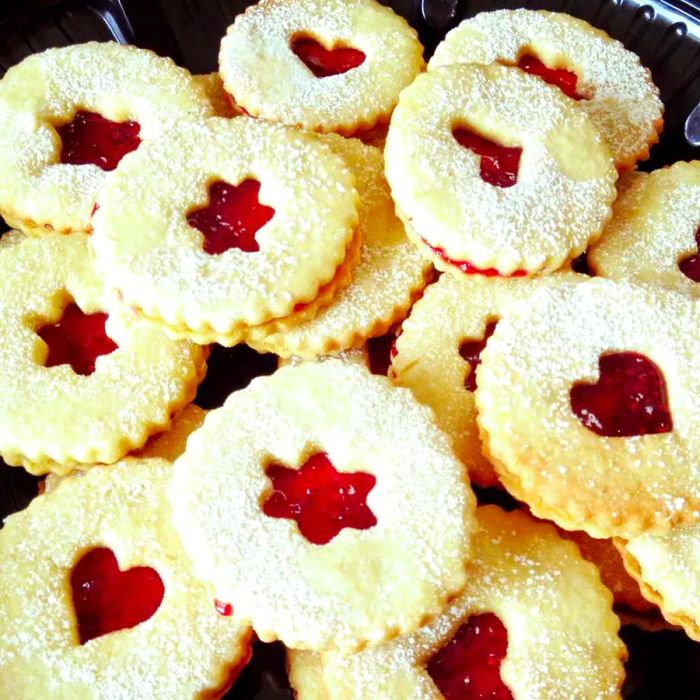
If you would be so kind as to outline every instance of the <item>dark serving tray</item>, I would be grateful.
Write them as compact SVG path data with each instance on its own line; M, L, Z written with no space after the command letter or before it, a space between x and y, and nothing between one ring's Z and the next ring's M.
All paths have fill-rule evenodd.
M700 148L693 149L684 138L684 120L700 100L700 3L687 0L434 0L384 0L417 28L429 55L448 30L464 18L486 10L522 7L563 11L581 17L624 42L652 72L666 106L666 125L660 143L653 148L651 159L640 166L647 170L682 159L700 158ZM0 75L27 55L47 48L92 40L111 40L138 45L169 56L195 73L215 71L219 40L236 15L253 2L237 0L0 0ZM700 647L680 631L644 632L634 627L624 627L621 634L630 651L623 696L630 700L697 700L700 696ZM243 345L229 350L214 348L205 382L201 386L196 401L206 409L220 405L229 392L243 387L255 376L275 371L275 356L261 356ZM292 698L284 668L284 651L280 644L257 644L253 659L226 697L242 700L280 700ZM38 480L20 469L6 467L0 460L0 519L22 508L36 495Z

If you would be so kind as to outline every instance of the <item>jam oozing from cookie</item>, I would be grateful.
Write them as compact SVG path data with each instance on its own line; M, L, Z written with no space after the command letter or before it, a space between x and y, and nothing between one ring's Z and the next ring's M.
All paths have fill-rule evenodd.
M457 631L454 637L431 657L425 668L445 700L512 700L513 695L500 678L500 666L506 654L508 643L507 630L496 615L488 613L470 617Z
M599 359L600 376L596 384L578 383L570 389L570 402L572 410L584 426L599 435L611 437L629 437L639 435L667 433L672 431L673 425L669 407L665 380L659 368L648 358L640 354L628 352L604 354Z
M85 314L75 303L71 303L64 310L61 318L57 323L43 326L36 331L48 347L48 354L45 364L46 368L68 363L76 374L86 376L95 372L95 364L98 357L112 353L118 346L106 333L105 326L108 316L104 313Z
M134 627L152 617L160 606L164 595L164 586L159 574L151 567L137 567L124 571L120 570L115 556L110 549L100 547L89 551L81 557L72 570L70 580L74 607L78 624L78 631L81 645L100 636L123 629Z
M116 168L123 156L137 149L141 142L139 135L141 126L135 121L116 122L108 120L99 114L87 111L78 111L72 121L55 127L62 143L60 158L60 162L65 164L80 165L90 164L95 165L106 171L111 171Z
M695 236L695 240L699 251L682 259L678 263L678 267L683 274L694 282L700 282L700 229L697 230Z
M337 47L333 49L327 49L314 39L309 37L299 37L292 41L291 48L293 52L317 78L323 78L348 72L364 63L366 56L362 51L347 47Z
M522 152L522 147L506 147L473 132L466 128L458 127L453 130L453 136L461 146L470 150L480 157L480 176L482 180L491 185L503 188L507 188L516 184L518 176L519 165Z
M530 55L522 55L517 64L517 67L526 72L535 75L539 77L547 83L557 87L565 94L569 97L578 101L587 98L577 92L577 88L578 76L574 72L564 69L554 69L547 67L544 63L534 56Z
M464 381L465 387L469 392L473 392L477 389L476 376L476 370L481 361L481 354L486 346L488 340L495 330L498 321L494 321L487 324L483 337L479 340L466 340L462 342L459 348L459 353L464 360L468 362L470 370Z
M245 252L259 252L259 245L255 237L258 230L271 220L276 212L273 208L259 203L260 181L248 179L235 186L221 180L213 182L209 187L209 203L204 207L191 211L187 216L188 224L202 233L204 240L203 248L205 252L211 255L221 254L232 248L237 248Z
M229 603L225 602L215 599L214 603L216 611L221 615L225 617L233 616L233 606Z
M367 529L377 524L377 520L365 500L377 481L373 475L362 472L345 473L337 471L325 452L312 455L298 470L275 464L268 466L266 473L272 483L273 491L263 505L263 512L270 517L294 519L302 535L311 543L320 545L327 544L344 528Z

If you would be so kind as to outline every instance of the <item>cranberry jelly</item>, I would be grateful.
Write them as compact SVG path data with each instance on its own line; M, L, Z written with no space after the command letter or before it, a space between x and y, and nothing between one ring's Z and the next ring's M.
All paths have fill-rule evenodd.
M565 94L569 97L577 101L587 99L577 92L577 88L578 76L574 72L564 69L554 69L547 67L544 63L534 56L530 55L524 55L519 60L517 65L521 70L539 77L546 82L557 87Z
M495 330L498 321L492 321L486 327L483 338L479 340L466 340L461 343L459 350L461 357L468 362L471 370L465 379L465 388L469 391L473 392L477 389L476 378L476 370L481 361L481 354L486 346L488 340Z
M318 78L323 78L348 72L364 63L366 57L363 52L353 48L341 47L329 50L324 47L314 39L307 37L301 37L292 41L291 48L293 52L312 72Z
M460 127L453 130L453 135L460 145L470 150L480 157L480 178L491 185L503 188L507 188L516 184L522 151L522 147L505 147L465 128Z

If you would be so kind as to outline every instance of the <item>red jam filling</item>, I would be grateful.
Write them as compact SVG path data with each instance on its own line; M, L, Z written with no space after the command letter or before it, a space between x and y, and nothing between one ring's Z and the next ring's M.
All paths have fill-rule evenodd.
M68 363L76 374L86 376L94 373L96 359L100 356L112 353L119 346L106 334L105 325L108 315L103 313L85 314L74 302L64 309L62 317L57 323L41 327L37 333L48 346L48 354L45 366L51 367Z
M508 643L507 631L497 616L491 613L473 616L458 629L454 637L434 655L429 660L426 669L435 684L445 700L512 700L513 695L500 678L500 666L506 654Z
M202 233L204 237L204 251L211 255L220 254L232 248L237 248L245 252L259 252L259 245L255 238L256 232L272 219L275 213L273 208L259 202L260 182L250 178L235 186L220 180L209 185L209 203L204 207L191 211L187 216L188 224Z
M679 261L678 266L681 272L690 279L695 282L700 282L700 229L698 229L695 236L696 244L698 247L698 252L688 256Z
M137 567L124 571L120 570L115 556L111 550L106 548L95 548L83 555L71 572L70 580L81 645L93 639L118 630L134 627L150 618L159 609L164 593L164 586L159 574L150 567Z
M377 481L373 475L362 472L346 473L337 471L325 453L317 453L311 457L297 470L274 464L267 468L266 473L272 482L273 490L263 505L263 512L270 517L294 519L302 535L311 543L322 545L331 541L343 528L368 529L377 524L376 518L366 503L367 496Z
M106 171L111 171L116 168L123 156L137 149L141 142L139 137L140 125L135 121L113 122L96 113L85 111L78 111L71 122L55 127L62 143L60 162L66 164L81 165L90 164L95 165Z
M217 599L216 598L214 602L216 611L223 616L228 617L233 615L233 606L229 603L223 602Z
M292 41L291 48L293 52L309 69L318 78L322 78L345 73L361 65L365 60L366 56L361 50L345 47L339 47L329 50L324 47L313 38L301 37Z
M464 380L465 387L469 392L473 392L477 389L476 378L476 370L481 361L481 354L486 346L488 340L495 330L498 321L492 321L486 327L483 338L479 340L467 340L461 343L459 350L461 357L468 362L471 370Z
M522 151L522 147L505 147L465 128L460 127L453 130L453 136L461 146L470 150L480 157L480 178L491 185L503 188L507 188L516 184L518 176L519 164Z
M600 377L596 384L581 383L575 384L570 391L571 408L583 425L598 435L612 437L624 437L671 432L673 428L671 413L669 409L665 379L657 366L645 356L629 352L603 354L599 360Z
M587 98L577 92L577 86L578 76L574 72L564 69L553 69L548 67L536 57L529 55L524 55L520 59L517 65L521 70L539 77L546 82L557 87L565 94L569 97L578 101Z

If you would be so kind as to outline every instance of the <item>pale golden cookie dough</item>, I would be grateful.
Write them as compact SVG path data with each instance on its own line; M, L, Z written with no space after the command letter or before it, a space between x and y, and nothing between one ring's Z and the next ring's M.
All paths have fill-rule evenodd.
M585 98L576 102L600 132L611 151L618 169L632 169L637 161L648 158L650 147L657 142L663 125L663 104L649 71L641 65L639 57L602 31L582 20L562 13L517 9L485 12L465 21L449 32L437 48L429 64L429 69L459 63L500 63L513 66L524 56L535 56L549 68L569 70L577 75L576 92Z
M266 334L266 329L252 328L247 333L246 342L260 351L273 352L283 357L294 355L312 357L358 346L368 338L382 335L393 325L404 317L427 282L432 266L407 238L402 224L395 215L393 202L383 173L384 161L380 151L355 139L346 139L337 135L330 134L318 137L343 158L355 176L359 199L358 215L362 244L359 265L355 268L352 283L337 293L330 304L324 308L311 320L292 324L276 333Z
M238 107L233 99L225 90L220 74L216 72L206 74L194 75L193 79L204 90L212 108L214 115L219 117L230 118L240 116L246 113Z
M477 508L480 530L475 539L475 555L468 565L468 587L439 617L416 632L347 657L333 652L321 656L290 652L290 678L299 700L329 699L422 700L443 698L425 668L431 657L450 640L471 615L495 613L508 631L508 648L499 675L516 700L527 698L566 700L573 698L618 699L624 676L625 646L618 637L619 621L612 611L610 592L602 585L596 567L582 559L575 545L560 538L551 524L537 523L521 512L506 513L494 505ZM326 694L317 693L319 678Z
M490 278L443 275L438 282L428 287L403 324L396 341L389 376L399 385L409 388L417 399L433 409L439 426L453 439L456 454L468 468L471 479L482 487L498 484L498 479L492 466L483 453L476 420L476 409L473 393L464 386L470 370L468 362L460 355L461 342L482 340L488 324L498 321L513 303L527 300L532 293L543 286L572 283L588 278L571 273L558 273L553 275L522 279Z
M435 427L431 411L417 403L408 390L392 387L387 378L371 376L367 369L336 360L280 368L273 376L254 380L245 390L231 395L221 409L209 412L202 428L191 435L184 455L177 459L170 494L180 535L199 573L214 586L218 599L234 601L238 619L250 621L262 641L280 640L290 647L320 651L338 647L350 651L414 630L436 613L465 586L465 562L471 553L470 540L475 527L474 500L462 466L452 453L447 437ZM338 472L367 472L377 479L366 500L378 523L366 530L346 528L325 545L314 545L301 535L295 520L265 516L262 507L272 486L264 471L270 462L297 469L314 453L326 452Z
M629 279L642 282L658 283L675 290L688 293L696 297L700 295L700 285L685 275L678 266L682 260L699 252L696 237L700 224L700 161L681 162L649 174L639 172L631 173L624 178L623 190L613 206L613 217L606 227L600 240L588 252L588 263L596 274L614 279Z
M20 700L52 697L89 699L142 697L156 699L220 697L249 658L252 630L236 617L224 617L216 611L211 591L194 577L190 562L173 530L166 490L172 468L165 460L128 458L110 467L97 466L81 478L66 479L58 489L34 499L26 510L9 516L0 534L0 560L11 563L0 570L0 614L4 631L0 638L0 683L4 697ZM150 618L134 627L105 634L80 645L69 574L83 554L97 547L111 548L122 571L143 565L156 569L165 587L162 603Z
M113 174L93 165L60 164L61 141L54 126L70 122L78 110L95 112L112 121L137 121L140 126L139 136L144 142L168 130L181 120L210 116L212 110L204 90L193 79L188 71L175 65L171 59L159 57L151 51L109 42L92 42L46 50L30 56L8 70L0 83L0 201L0 213L10 225L30 233L90 231L91 216L97 197Z
M325 132L334 131L347 135L372 128L378 122L387 121L403 88L409 85L424 67L423 48L414 29L400 16L374 0L262 0L238 16L223 39L219 56L219 67L226 89L249 114L307 129ZM291 42L300 37L313 38L326 48L349 47L365 53L365 62L345 73L319 78L292 52Z
M67 235L52 234L32 239L14 231L0 237L0 335L7 340L0 345L0 364L5 378L0 400L0 454L9 465L23 465L35 475L51 471L60 474L98 462L110 463L142 445L150 435L167 429L173 415L192 400L205 368L206 352L189 341L172 341L157 330L112 307L101 278L94 269L86 235L79 233ZM49 349L35 331L43 325L57 321L71 299L86 313L108 312L106 333L119 347L111 353L97 358L93 374L81 377L69 365L43 366Z
M342 160L313 136L282 126L242 117L234 119L215 118L202 122L183 123L160 139L147 142L120 167L101 196L92 239L98 265L110 284L119 291L125 303L141 310L148 317L160 319L177 331L188 328L196 342L229 337L251 326L290 315L297 305L313 301L320 289L334 278L355 235L357 194L353 177ZM187 223L187 213L207 205L209 184L220 179L235 186L248 179L260 180L260 202L275 209L274 215L255 235L261 250L249 253L235 247L215 256L204 252L202 234Z
M588 116L571 99L539 79L510 66L473 64L446 66L419 76L402 94L391 121L385 149L386 173L399 214L414 241L438 268L462 275L455 264L447 262L436 248L453 261L465 261L480 269L494 269L504 277L517 272L552 272L582 253L600 234L611 213L617 173L609 151ZM479 177L480 157L458 143L452 132L459 126L502 145L523 147L516 184L506 188L490 184Z
M700 322L699 308L687 296L649 285L638 285L595 278L581 284L542 288L500 322L481 356L475 397L482 443L504 486L518 499L526 502L536 516L551 519L567 530L583 530L594 537L630 537L646 532L663 533L676 525L700 521L700 468L696 460L700 447L700 342L695 334L687 332ZM627 352L643 355L657 366L664 378L673 426L672 432L624 437L601 436L584 426L571 408L570 392L575 383L596 383L599 377L599 358L606 353Z

